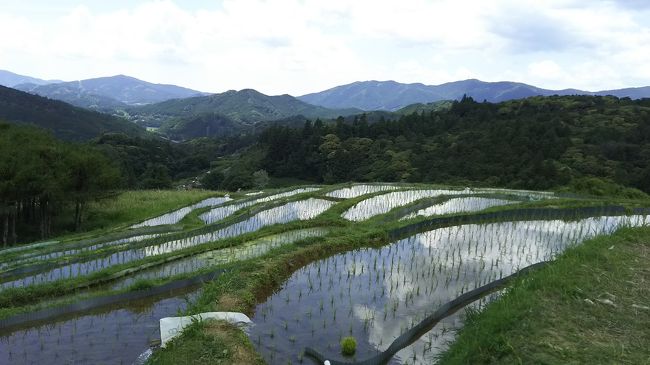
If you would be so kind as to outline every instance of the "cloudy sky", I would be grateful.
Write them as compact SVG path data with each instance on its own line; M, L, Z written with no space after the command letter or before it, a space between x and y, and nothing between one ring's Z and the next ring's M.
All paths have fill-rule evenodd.
M0 0L0 69L42 78L72 80L119 74L125 74L153 82L176 84L210 92L220 92L231 89L253 88L268 94L302 94L360 80L389 80L434 84L470 78L488 81L513 80L553 89L572 87L593 90L650 85L650 1L638 0L619 1L579 0L548 1L356 0L276 0L167 0L133 1L30 0L26 1Z

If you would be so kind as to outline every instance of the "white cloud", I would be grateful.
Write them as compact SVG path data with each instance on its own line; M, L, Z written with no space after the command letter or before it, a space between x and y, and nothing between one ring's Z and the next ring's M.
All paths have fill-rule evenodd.
M389 0L328 1L290 0L224 0L217 6L202 9L193 2L192 7L179 0L153 0L107 9L92 2L44 17L38 1L29 2L41 12L36 18L24 7L11 8L0 14L0 32L13 35L0 38L0 68L44 78L77 79L122 73L156 82L172 83L213 92L251 87L270 94L287 93L300 94L358 80L389 79L405 82L440 83L465 78L477 78L489 81L508 79L531 83L543 87L601 89L650 84L650 23L650 8L609 1L580 2L567 0L544 2L501 0L488 3L480 1L473 2L414 0L397 2Z

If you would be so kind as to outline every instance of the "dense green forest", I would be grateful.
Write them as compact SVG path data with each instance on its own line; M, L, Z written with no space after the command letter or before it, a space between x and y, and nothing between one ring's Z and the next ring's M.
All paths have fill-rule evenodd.
M125 133L132 136L145 136L145 130L130 122L123 119L73 106L64 102L30 94L10 88L0 86L0 120L9 122L33 125L52 131L56 137L64 140L75 141L82 141L91 139L103 133L112 132Z
M44 129L17 124L0 123L0 207L0 245L46 238L54 234L82 229L85 209L88 202L113 196L115 191L127 189L170 189L181 183L193 186L197 176L209 169L211 161L217 156L230 154L253 142L252 135L220 140L202 138L180 144L153 137L144 138L137 136L133 137L118 133L105 134L85 143L68 142L57 139Z
M496 104L475 102L471 97L454 102L448 110L418 112L393 120L385 120L370 124L363 114L347 124L341 117L334 123L306 122L302 128L276 126L267 129L258 137L258 143L239 159L246 162L234 164L223 177L233 174L246 177L256 170L264 169L273 177L289 177L328 183L348 181L395 181L473 184L535 189L548 189L572 185L574 189L595 193L612 185L634 187L650 193L650 99L635 100L595 96L531 97Z
M26 238L46 238L53 232L53 219L64 206L71 206L74 212L74 225L78 228L81 222L84 207L89 200L98 198L119 186L120 172L101 152L91 146L61 142L42 130L34 127L0 124L0 202L0 243L5 246Z

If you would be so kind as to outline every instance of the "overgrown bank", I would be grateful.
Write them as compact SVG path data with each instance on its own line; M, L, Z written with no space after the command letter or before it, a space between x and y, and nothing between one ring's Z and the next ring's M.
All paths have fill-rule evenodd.
M631 229L623 229L611 236L598 237L579 246L568 250L549 266L516 282L504 296L479 313L468 313L467 321L448 351L442 355L440 364L479 364L488 363L511 364L558 364L617 363L644 364L650 362L650 227Z

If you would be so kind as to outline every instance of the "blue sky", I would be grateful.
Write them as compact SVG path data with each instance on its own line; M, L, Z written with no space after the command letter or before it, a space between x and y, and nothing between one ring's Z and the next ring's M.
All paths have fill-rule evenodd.
M219 92L231 89L254 88L269 94L302 94L360 80L389 80L434 84L470 78L488 81L513 80L553 89L574 88L593 90L650 85L650 1L583 1L565 0L535 1L496 0L492 1L412 0L332 0L326 1L294 0L268 1L259 0L183 1L178 0L108 1L8 1L0 1L0 65L0 69L42 78L72 80L125 73L152 82L171 83L211 92Z

